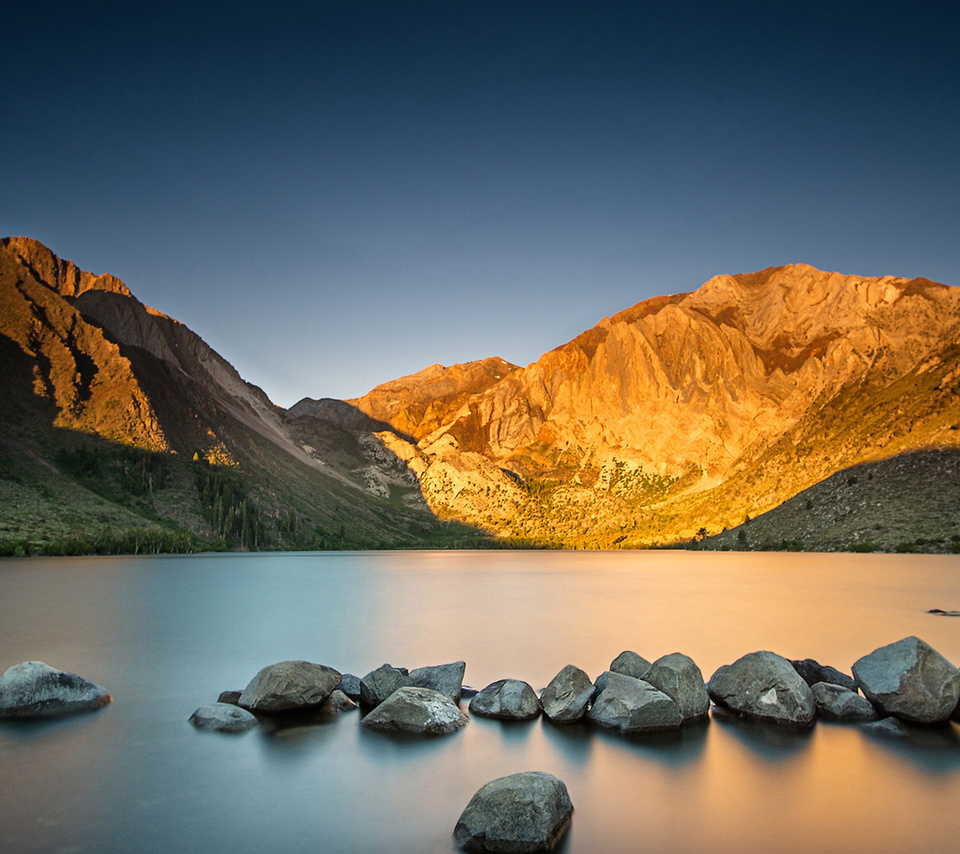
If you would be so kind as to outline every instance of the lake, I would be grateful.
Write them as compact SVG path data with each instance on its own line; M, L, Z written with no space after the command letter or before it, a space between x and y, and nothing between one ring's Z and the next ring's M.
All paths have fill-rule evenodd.
M650 660L677 650L693 657L708 680L716 667L763 648L791 658L810 657L848 672L855 659L887 643L917 634L955 663L960 662L960 620L926 614L928 608L960 609L960 556L658 552L425 552L270 554L8 560L0 561L0 671L21 661L38 659L106 685L115 701L98 713L44 722L0 722L0 851L103 851L452 852L452 828L471 795L488 780L522 770L544 770L566 781L576 812L562 851L573 852L882 852L956 852L960 821L960 728L953 726L903 742L879 740L851 727L822 723L806 734L716 717L708 724L684 726L678 735L630 739L578 725L508 724L474 717L459 734L431 739L399 738L363 730L356 711L325 724L255 729L241 736L196 731L186 719L225 689L242 689L262 666L285 659L307 659L362 676L384 662L411 668L465 659L465 684L481 688L499 678L522 678L539 690L568 662L597 677L623 649L633 649Z

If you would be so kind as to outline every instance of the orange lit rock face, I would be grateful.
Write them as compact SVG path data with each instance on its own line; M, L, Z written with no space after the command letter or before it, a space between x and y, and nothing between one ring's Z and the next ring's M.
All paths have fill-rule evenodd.
M695 292L646 301L603 321L574 340L477 391L423 401L443 373L436 367L377 389L354 403L417 440L418 471L427 500L436 511L496 530L517 530L516 521L531 511L530 481L544 479L551 488L562 487L563 505L539 511L545 518L518 525L535 537L546 526L567 542L570 535L557 520L568 503L595 507L598 519L625 527L637 513L611 499L612 490L631 505L625 477L650 499L719 486L736 474L750 469L763 482L750 507L766 509L841 467L879 454L898 430L898 409L920 406L920 392L897 392L898 400L883 399L883 391L932 365L947 379L935 388L931 412L905 427L912 437L889 451L934 444L956 444L956 437L934 418L956 403L949 366L955 363L960 332L960 290L919 279L867 278L822 272L803 264L743 275L714 277ZM866 413L884 421L873 436L853 436L859 426L844 421L844 413L872 396L879 396ZM796 462L777 443L798 447L821 441L829 460ZM746 504L742 502L723 524L741 522ZM765 455L782 455L759 470L758 461Z

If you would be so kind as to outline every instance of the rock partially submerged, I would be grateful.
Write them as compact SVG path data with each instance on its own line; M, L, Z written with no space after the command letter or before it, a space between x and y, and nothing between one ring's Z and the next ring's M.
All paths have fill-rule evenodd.
M537 717L541 711L540 701L532 687L524 681L512 679L504 679L490 684L473 697L469 705L470 712L480 716L516 721L527 720Z
M437 735L451 733L463 727L467 720L456 704L446 695L431 689L412 686L407 686L398 689L362 719L362 725L370 729L430 735Z
M815 721L816 705L810 688L787 659L768 651L760 651L745 655L732 664L721 666L712 676L708 685L709 697L720 706L748 717L778 723L808 727Z
M594 686L589 677L584 671L572 665L566 665L551 681L543 691L540 700L544 715L556 723L568 723L578 721L585 715L594 692Z
M278 713L305 709L322 704L341 681L341 674L333 668L305 661L284 661L264 667L246 687L238 701L239 706L250 711L260 713Z
M360 682L360 701L363 706L370 708L375 708L399 688L411 686L410 672L405 668L394 667L386 662L362 678Z
M112 698L107 689L76 674L58 670L40 661L29 661L11 667L0 676L0 717L21 718L49 717L74 714L98 709L111 702Z
M587 713L587 719L598 725L625 733L639 733L679 728L683 720L679 705L672 699L649 683L623 674L607 672L605 686Z
M239 700L243 692L238 690L228 690L221 692L218 698L218 703L224 703L232 705L238 705Z
M815 660L810 658L801 660L790 660L793 667L809 686L822 682L841 686L852 691L856 690L855 682L852 677L830 666L821 664Z
M202 705L189 717L189 722L199 729L233 733L245 732L257 725L257 719L252 713L234 704L218 702Z
M571 821L573 807L565 784L554 776L541 772L524 772L492 780L476 792L459 818L454 831L454 841L467 852L497 852L501 854L552 851L568 829Z
M466 666L464 661L458 661L453 663L414 669L409 674L412 685L431 689L444 694L457 704L461 700L462 684Z
M818 715L826 719L847 723L866 723L875 721L879 718L875 707L863 696L842 686L826 682L819 682L810 687L817 705Z
M710 699L700 669L691 658L681 653L672 653L656 660L650 668L645 680L676 702L679 707L682 718L686 720L702 717L709 713Z
M340 689L335 689L320 707L320 711L326 712L330 714L338 714L344 712L356 710L358 706L356 702Z
M912 636L880 648L858 660L853 666L853 673L858 685L869 700L883 712L909 722L928 724L947 721L957 707L960 696L960 671L928 644L918 638Z
M342 675L340 684L337 688L354 702L359 702L360 698L360 678L351 673L346 673Z

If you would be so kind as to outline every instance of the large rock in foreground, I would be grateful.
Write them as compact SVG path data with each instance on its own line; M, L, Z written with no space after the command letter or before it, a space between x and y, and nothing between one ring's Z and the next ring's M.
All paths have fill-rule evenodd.
M457 822L454 832L454 841L467 852L489 852L510 853L552 851L569 827L573 810L573 806L564 783L554 776L541 772L523 772L494 780L484 786L473 796Z
M411 686L398 689L362 719L362 725L370 729L430 735L446 734L460 729L466 724L467 718L447 695L431 689Z
M28 661L9 668L0 678L0 717L28 718L66 715L95 710L111 702L112 698L106 689L78 675L58 670L38 661Z
M748 653L732 664L721 666L710 679L708 687L709 695L718 705L749 717L778 723L809 727L815 719L816 705L811 689L787 659L768 651Z
M867 698L882 711L906 721L927 724L947 721L956 708L960 697L960 671L928 644L916 637L910 637L880 648L858 660L853 666L854 677Z
M617 673L607 672L605 686L586 715L588 720L603 727L617 729L624 733L636 733L675 729L681 725L682 720L679 704L647 682Z
M660 657L652 664L645 679L649 683L675 701L679 707L682 718L686 720L704 716L709 713L710 699L700 669L692 659L681 653L674 653Z
M332 668L304 661L284 661L264 667L246 687L237 702L239 706L252 712L269 713L285 712L317 706L324 702L341 681L341 674Z
M257 719L251 712L232 704L218 702L206 704L200 707L190 716L189 720L197 729L217 731L229 733L238 733L245 732L257 725Z
M465 671L465 661L458 661L448 664L414 669L409 673L410 681L413 686L432 689L448 696L453 702L457 703L461 700L463 678Z
M566 665L551 681L543 691L540 700L544 715L555 723L568 723L580 720L586 712L594 691L594 686L589 677L584 671L572 665Z
M539 699L531 686L522 680L504 679L490 684L474 696L469 705L471 713L481 716L497 718L503 720L529 720L540 715L541 707Z

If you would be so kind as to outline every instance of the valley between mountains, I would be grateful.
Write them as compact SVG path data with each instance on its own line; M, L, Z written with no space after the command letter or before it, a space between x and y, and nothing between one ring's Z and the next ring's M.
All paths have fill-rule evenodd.
M565 548L667 547L960 551L960 289L922 279L868 278L791 265L748 274L716 276L693 291L641 301L521 368L496 357L451 367L434 365L347 401L305 398L287 411L277 407L183 324L140 303L121 280L85 272L28 237L0 241L0 550L7 554L168 551L214 548L287 549L542 546Z

